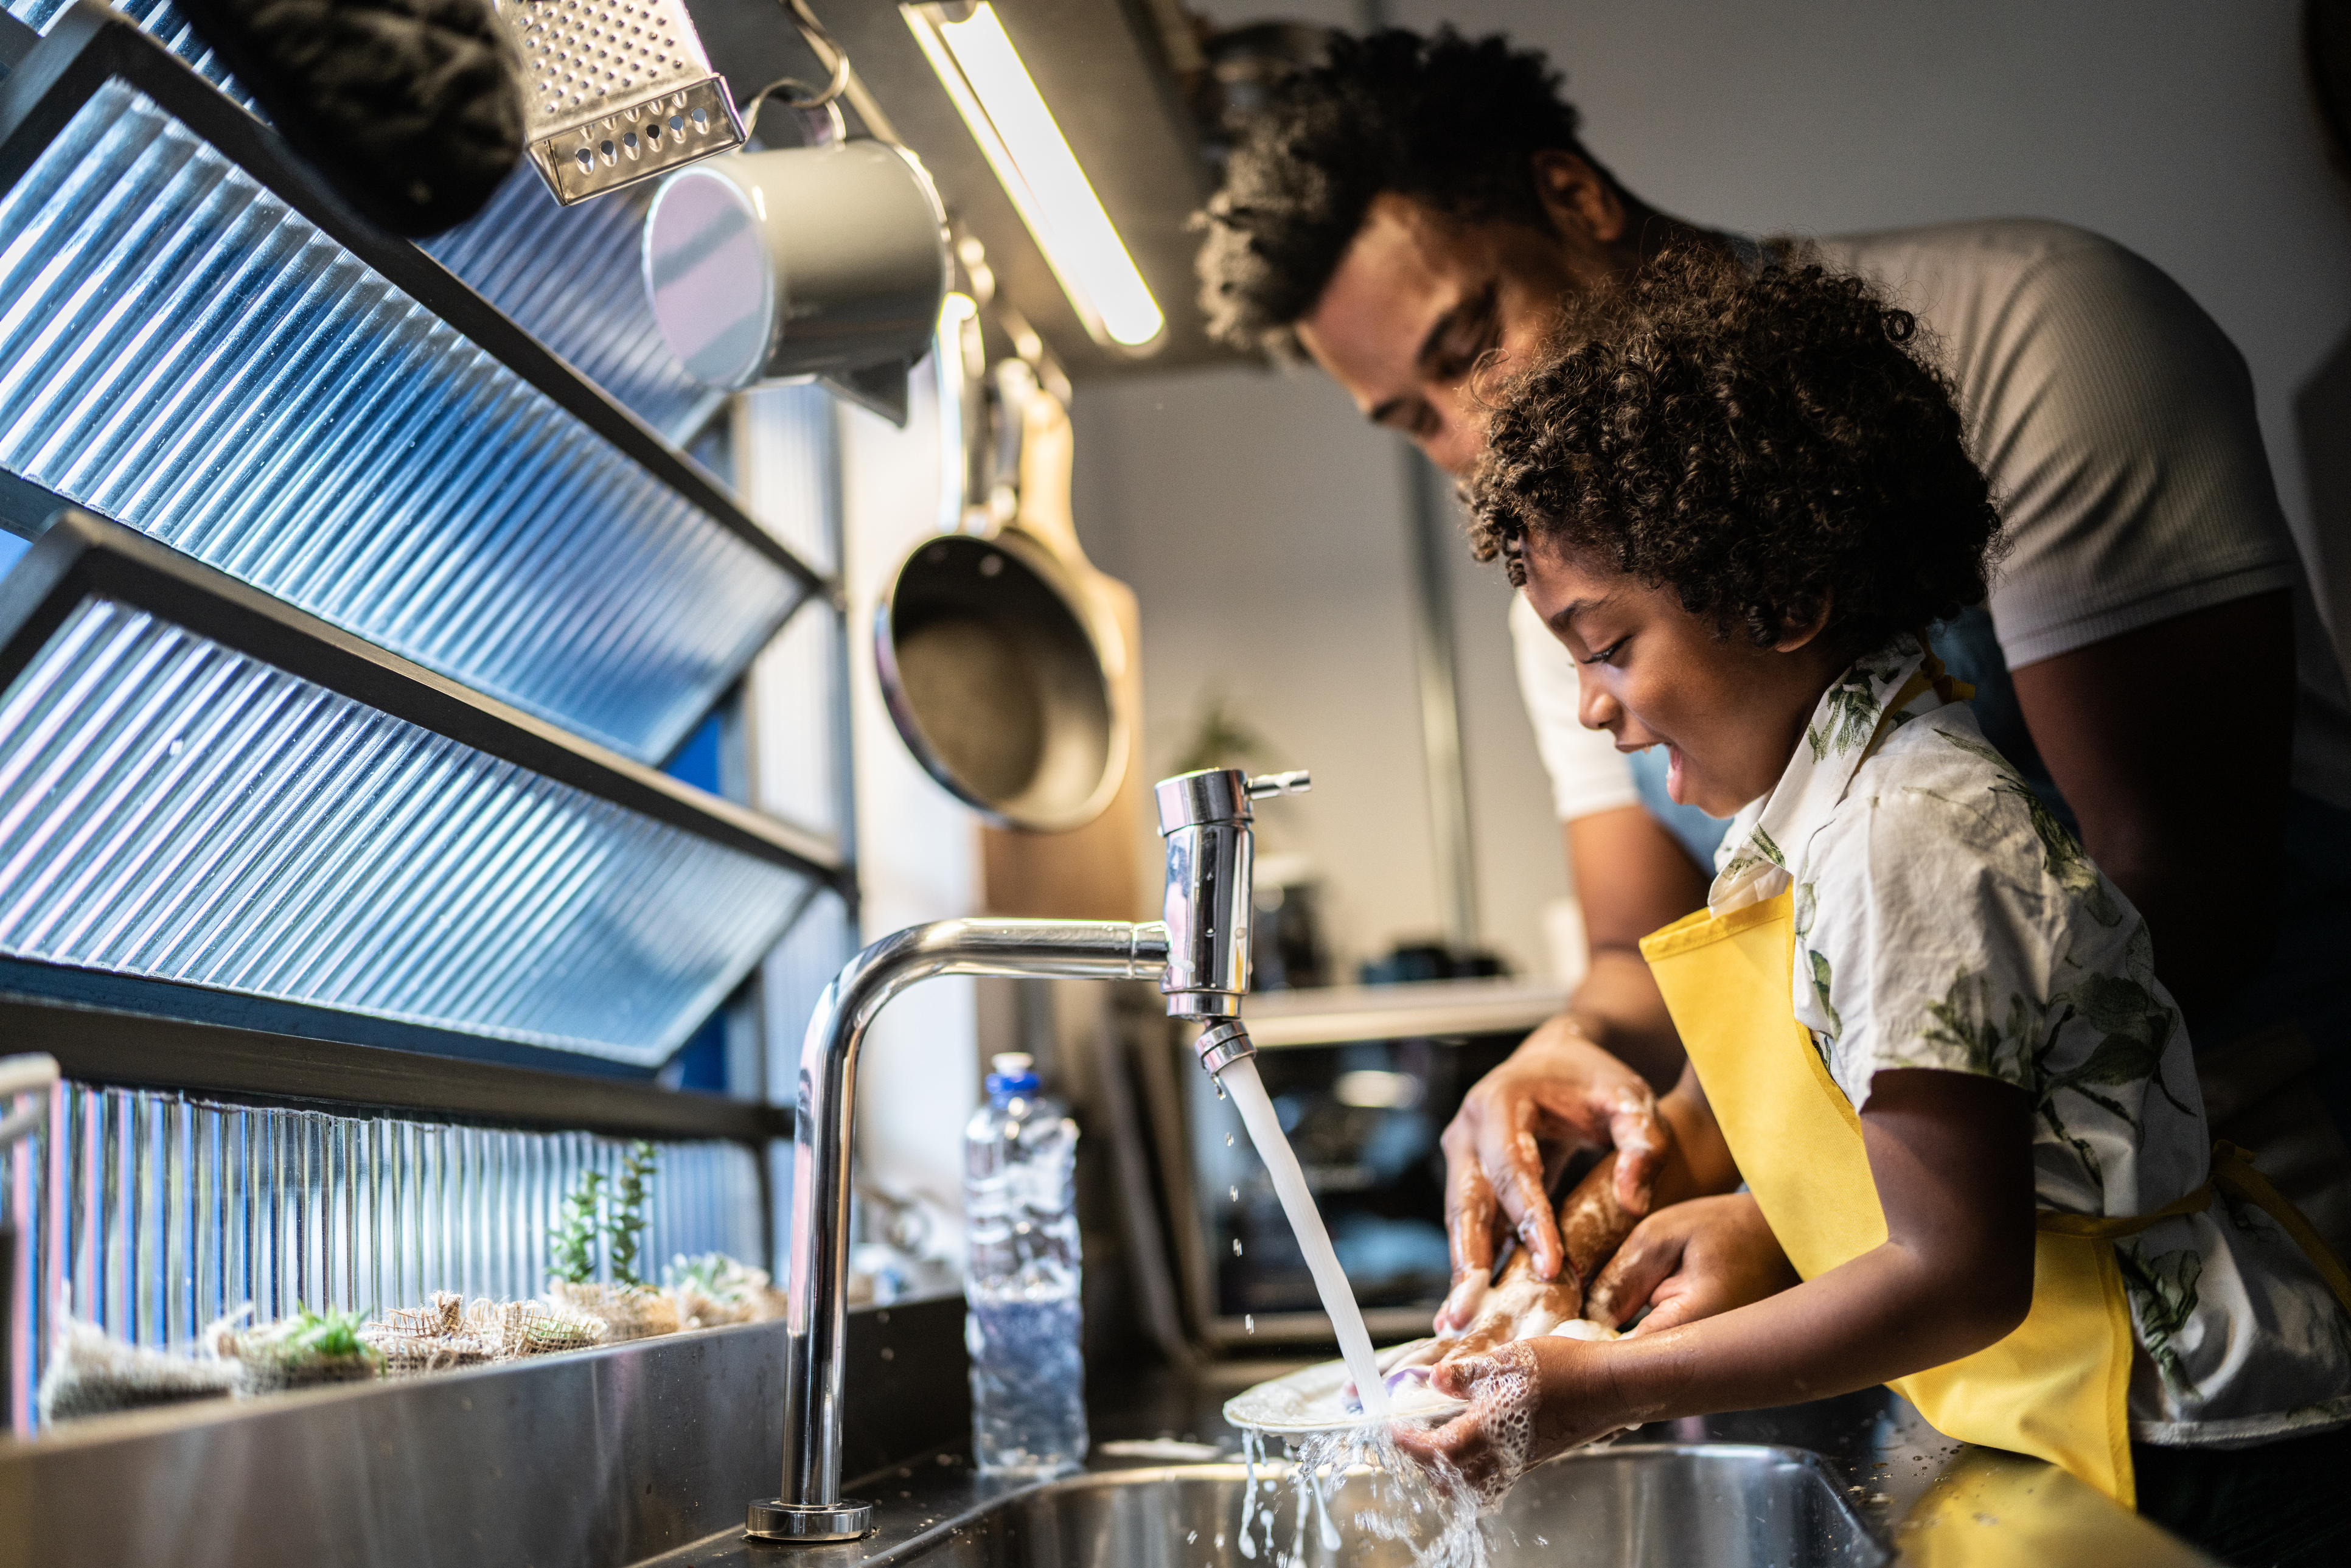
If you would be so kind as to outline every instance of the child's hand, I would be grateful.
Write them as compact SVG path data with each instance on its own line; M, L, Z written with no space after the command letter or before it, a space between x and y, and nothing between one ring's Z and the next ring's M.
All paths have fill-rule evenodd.
M1642 1416L1622 1406L1605 1364L1614 1345L1547 1335L1505 1344L1490 1354L1464 1356L1441 1363L1431 1375L1431 1386L1442 1394L1471 1401L1469 1408L1439 1427L1401 1422L1393 1429L1399 1448L1427 1464L1442 1460L1460 1472L1484 1508L1493 1506L1528 1469L1560 1452L1637 1423Z
M1671 1204L1640 1222L1592 1283L1584 1314L1605 1324L1618 1325L1647 1305L1651 1313L1629 1333L1640 1335L1723 1312L1794 1286L1799 1280L1751 1195L1741 1193Z

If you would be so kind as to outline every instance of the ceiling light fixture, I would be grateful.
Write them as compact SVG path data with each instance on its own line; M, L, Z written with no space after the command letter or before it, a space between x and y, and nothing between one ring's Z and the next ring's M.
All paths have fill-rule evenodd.
M997 16L990 3L972 5L928 4L901 5L902 15L1091 334L1131 350L1147 349L1163 338L1165 318Z

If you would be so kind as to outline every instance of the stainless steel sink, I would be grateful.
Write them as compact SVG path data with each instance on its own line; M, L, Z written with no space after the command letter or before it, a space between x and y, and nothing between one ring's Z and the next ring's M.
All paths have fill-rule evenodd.
M1513 1490L1502 1510L1485 1522L1491 1568L1525 1564L1677 1568L1874 1568L1887 1557L1843 1500L1820 1458L1801 1450L1761 1445L1631 1445L1566 1457L1537 1469ZM1272 1568L1260 1543L1253 1563L1238 1547L1246 1473L1239 1465L1214 1464L1164 1469L1089 1474L1017 1494L921 1542L891 1561L937 1568ZM1322 1547L1315 1528L1295 1531L1295 1492L1285 1477L1269 1495L1278 1504L1272 1539L1282 1563L1302 1534L1301 1568L1408 1568L1414 1558L1409 1541L1384 1542L1347 1524L1362 1506L1361 1481L1350 1481L1332 1501L1343 1542L1335 1551Z

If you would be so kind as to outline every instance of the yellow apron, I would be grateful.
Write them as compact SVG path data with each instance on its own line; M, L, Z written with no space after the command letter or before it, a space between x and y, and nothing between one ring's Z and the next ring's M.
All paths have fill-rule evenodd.
M1703 909L1642 940L1646 956L1740 1170L1792 1266L1807 1281L1883 1244L1888 1237L1856 1114L1792 1009L1794 925L1790 894L1716 916ZM2153 1215L2112 1219L2043 1211L2037 1228L2033 1296L2026 1320L2002 1340L1969 1356L1892 1382L1936 1429L1955 1439L2026 1453L2053 1462L2127 1507L2136 1507L2126 1400L2134 1348L2132 1323L2113 1242L2168 1217L2202 1210L2217 1186L2258 1203L2292 1234L2349 1308L2351 1282L2302 1217L2252 1166L2242 1149L2216 1145L2211 1179L2190 1196ZM1949 698L1955 686L1933 659L1886 706L1893 713L1936 678Z

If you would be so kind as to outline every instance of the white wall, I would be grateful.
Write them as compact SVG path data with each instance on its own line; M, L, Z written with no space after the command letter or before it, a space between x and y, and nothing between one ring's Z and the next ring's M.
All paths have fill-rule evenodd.
M881 697L870 640L876 601L897 560L916 539L935 530L939 511L940 453L933 382L920 372L913 378L913 406L904 430L843 403L839 412L851 679L852 730L862 939L869 942L910 925L976 913L978 900L977 831L972 813L924 774L895 732ZM972 980L945 977L908 989L876 1019L863 1050L859 1079L858 1153L864 1176L897 1197L921 1199L933 1213L935 1254L961 1258L962 1127L980 1098L977 1031Z
M1980 215L2038 214L2110 234L2173 274L2231 334L2251 363L2282 495L2343 632L2351 630L2351 517L2314 527L2294 399L2325 366L2351 360L2351 185L2330 169L2296 51L2299 6L2285 0L1988 0L1962 6L1910 0L1405 0L1385 9L1401 25L1508 32L1549 50L1586 116L1587 144L1634 192L1691 221L1761 232L1829 233ZM1233 369L1084 386L1078 399L1078 514L1090 552L1142 596L1152 763L1172 756L1202 690L1217 685L1319 779L1315 796L1269 810L1323 862L1338 932L1354 956L1440 925L1422 782L1398 457L1320 378ZM1536 957L1535 911L1564 885L1539 769L1510 681L1499 587L1461 559L1453 578L1480 898L1488 938L1526 964ZM1361 13L1343 0L1193 0L1223 23L1274 13L1353 26ZM2338 465L2351 430L2326 431Z

